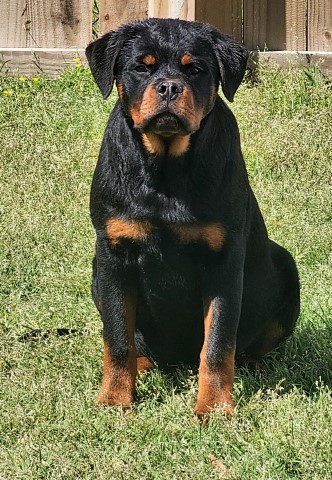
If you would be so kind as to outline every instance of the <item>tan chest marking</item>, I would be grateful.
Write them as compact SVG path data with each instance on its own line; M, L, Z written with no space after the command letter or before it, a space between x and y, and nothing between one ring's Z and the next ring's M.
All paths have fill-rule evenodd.
M143 220L127 220L119 218L114 217L110 218L106 221L106 232L107 236L113 245L118 245L121 239L140 240L146 240L150 234L155 228L150 222Z
M156 134L152 132L147 132L142 135L142 140L145 147L147 151L151 154L164 155L166 151L165 140L161 136ZM169 140L168 154L174 157L180 156L185 153L188 149L190 144L190 134L188 135L175 135Z
M224 229L220 223L214 223L198 225L173 225L170 227L172 231L175 235L180 243L186 244L195 243L204 243L208 245L212 250L217 252L221 250L225 240L226 234Z
M144 145L146 149L149 153L155 155L153 154L163 155L165 152L165 146L160 136L152 132L147 132L142 135L142 140Z
M181 135L176 135L173 140L169 147L169 152L168 150L169 155L173 156L174 157L180 156L185 153L188 149L190 144L190 134L185 136Z
M167 227L175 236L179 243L187 245L193 243L204 243L212 250L216 252L220 251L224 243L226 235L225 231L220 223L216 223L188 225L169 225ZM146 220L127 220L115 217L107 219L105 226L106 228L106 235L113 245L118 245L122 239L129 239L135 241L146 241L150 234L158 228Z

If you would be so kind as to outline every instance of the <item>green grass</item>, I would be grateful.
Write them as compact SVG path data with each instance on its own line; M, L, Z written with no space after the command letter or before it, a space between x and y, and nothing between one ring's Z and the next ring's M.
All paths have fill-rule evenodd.
M232 106L239 122L244 153L252 185L264 214L271 237L289 249L295 257L300 271L302 290L301 318L294 335L282 349L267 358L260 374L252 375L249 371L236 372L235 391L237 409L233 418L226 420L218 410L213 414L207 427L203 430L192 415L198 379L193 372L180 371L172 378L157 371L141 376L138 387L138 400L131 412L123 416L117 409L97 408L94 403L101 379L102 349L100 334L101 324L90 297L91 261L94 249L94 233L89 220L88 201L90 182L107 118L115 100L102 101L88 71L77 68L55 81L0 79L0 172L1 177L0 234L0 479L123 479L198 480L219 478L218 464L209 460L210 453L223 463L232 479L332 479L331 436L332 325L329 287L331 283L330 254L332 99L331 85L315 71L289 71L282 74L275 68L263 69L258 83L242 85ZM52 329L57 327L86 328L86 335L58 338L53 336L36 342L19 342L19 336L32 328Z

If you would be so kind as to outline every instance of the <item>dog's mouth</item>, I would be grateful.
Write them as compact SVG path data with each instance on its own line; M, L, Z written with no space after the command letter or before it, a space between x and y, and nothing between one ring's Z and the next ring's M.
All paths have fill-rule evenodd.
M167 110L167 111L162 112L155 115L150 118L145 119L144 123L140 126L140 130L147 133L150 132L154 133L163 137L171 137L180 134L184 135L189 133L184 119L182 119L177 115Z
M174 114L170 112L164 112L157 115L150 120L147 126L147 130L151 131L159 135L167 137L177 134L181 131L183 131L184 127L182 123L178 117Z

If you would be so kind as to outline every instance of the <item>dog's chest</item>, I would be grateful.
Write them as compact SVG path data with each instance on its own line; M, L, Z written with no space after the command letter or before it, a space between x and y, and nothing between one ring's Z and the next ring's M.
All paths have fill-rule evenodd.
M129 249L133 246L141 251L155 251L163 254L169 247L185 249L193 246L202 247L213 252L219 252L224 244L226 233L222 223L213 219L218 217L217 212L213 212L217 202L212 203L211 207L207 209L207 204L211 204L201 178L195 180L192 170L192 165L174 159L158 164L145 165L138 178L143 179L147 193L145 198L141 196L137 185L127 185L128 197L132 197L136 210L147 208L151 211L139 218L131 218L121 213L108 217L105 222L106 236L114 247Z
M223 227L219 222L191 223L166 223L157 225L147 220L141 220L133 219L129 220L118 217L111 217L106 222L106 234L111 243L115 247L125 247L129 248L133 244L141 247L142 250L151 250L150 246L162 251L169 246L177 246L181 247L188 246L202 246L214 252L219 252L222 248L226 235Z

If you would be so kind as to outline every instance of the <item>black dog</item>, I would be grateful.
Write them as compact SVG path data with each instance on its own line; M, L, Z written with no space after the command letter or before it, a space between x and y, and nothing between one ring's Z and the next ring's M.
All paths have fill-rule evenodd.
M115 78L119 99L108 122L91 189L91 215L97 236L93 275L93 297L103 321L104 356L103 379L98 401L103 404L129 406L134 399L136 371L156 365L164 367L182 364L199 365L199 387L195 412L199 417L220 404L227 415L235 409L232 395L235 357L259 359L292 333L299 311L299 284L296 266L290 254L268 238L263 219L249 184L241 152L238 128L233 114L217 94L219 82L227 99L232 101L246 69L247 52L243 47L207 24L166 19L151 19L127 24L90 44L86 51L92 73L104 97L110 96Z

